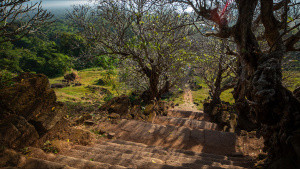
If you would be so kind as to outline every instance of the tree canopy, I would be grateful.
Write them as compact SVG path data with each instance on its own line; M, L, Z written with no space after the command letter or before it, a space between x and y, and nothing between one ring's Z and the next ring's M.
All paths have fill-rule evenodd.
M45 10L41 7L42 2L33 2L29 3L30 0L5 0L0 2L0 43L11 41L16 41L21 39L28 34L36 31L43 27L48 26L55 21L51 21L53 15Z
M186 21L191 17L186 13L182 13L178 11L172 6L159 1L152 1L148 0L144 1L135 0L129 1L96 1L93 7L84 5L74 6L73 11L68 14L68 18L71 19L75 26L80 27L83 31L84 36L88 41L93 42L92 47L101 54L111 54L120 56L123 59L129 59L133 62L131 71L134 71L141 76L147 78L149 90L152 98L158 97L163 93L176 84L182 76L183 69L193 58L193 54L188 49L192 47L189 36L195 33L191 26L185 26Z

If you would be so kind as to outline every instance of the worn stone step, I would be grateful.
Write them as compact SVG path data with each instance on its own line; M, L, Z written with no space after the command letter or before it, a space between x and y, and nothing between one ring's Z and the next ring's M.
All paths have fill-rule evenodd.
M25 165L20 168L23 169L76 169L74 168L73 168L67 165L54 162L42 159L35 158L31 158L27 160Z
M91 159L91 158L98 162L105 162L110 164L114 164L127 167L134 168L142 168L142 166L146 166L150 163L154 163L158 165L164 165L177 167L181 167L184 165L189 168L194 169L204 168L211 169L225 169L222 167L218 167L210 165L205 165L198 163L180 162L176 160L178 159L161 159L147 156L143 156L143 154L137 152L133 154L129 154L117 151L107 150L94 147L87 147L81 146L76 149L72 149L68 151L65 151L65 155L83 159Z
M154 164L150 166L155 166L155 168L163 169L166 167L171 168L175 168L186 169L185 167L177 166L172 166L164 163L162 160L153 158L139 156L135 154L131 154L131 155L118 152L102 151L98 150L98 151L93 150L85 151L75 149L71 149L68 151L64 151L65 156L70 156L75 158L88 159L92 159L97 162L104 162L109 164L113 164L130 168L149 168L149 164L154 163Z
M29 149L30 153L28 155L29 158L33 158L37 159L38 158L41 160L45 160L64 166L72 167L80 169L128 169L125 167L116 165L112 165L107 163L102 163L94 161L91 159L84 159L71 157L59 154L53 155L55 154L49 153L44 153L41 149L30 147ZM31 168L34 169L36 168ZM47 169L49 168L44 168ZM66 168L61 168L64 169Z
M130 146L139 147L147 149L161 150L164 151L173 152L190 156L197 156L208 157L216 159L226 160L235 161L239 161L244 158L238 157L233 157L224 155L220 155L211 153L195 152L187 150L177 149L165 147L157 146L150 146L146 144L135 142L123 140L116 139L112 139L112 140L103 141L99 141L96 143L107 145L119 146L123 146L127 145Z
M157 163L172 165L173 165L172 161L176 161L182 163L192 163L196 162L196 164L202 165L206 165L219 167L223 166L220 163L209 161L200 160L200 157L197 162L193 159L190 159L185 157L181 157L168 155L164 155L156 153L145 152L136 150L137 149L132 150L124 149L117 147L110 146L106 145L94 145L97 147L91 147L77 146L76 149L89 152L92 152L96 154L108 154L112 156L117 156L119 155L125 158L130 159L136 159L136 158L140 159L144 159L147 161L151 162L151 160L157 161Z
M199 120L204 121L210 121L210 119L209 114L205 113L201 111L194 111L178 110L168 110L167 116L171 117L184 118Z
M230 165L234 166L249 167L252 163L252 161L246 160L242 158L232 157L223 156L219 155L204 153L198 153L189 151L179 150L169 148L165 148L157 146L147 146L137 143L139 145L135 145L136 143L129 142L121 140L114 140L110 141L104 142L99 142L99 144L94 145L94 147L107 150L114 151L118 151L123 153L132 154L139 154L143 156L146 156L163 160L176 160L180 162L196 163L205 165L218 166ZM94 148L90 148L91 151Z
M119 146L115 144L109 145L111 144L107 144L101 145L102 144L97 144L92 147L80 146L76 146L75 149L93 153L96 154L108 154L112 156L121 156L125 158L132 159L138 158L143 159L145 159L149 161L154 160L159 162L163 162L163 164L173 165L177 166L181 166L189 164L189 163L198 165L197 166L197 167L201 167L208 166L220 168L226 168L230 167L230 163L234 163L232 161L215 159L207 157L202 157L200 156L196 157L192 157L180 155L174 156L177 153L160 150L151 148L153 149L148 148L148 150L145 148L125 145ZM246 164L244 163L238 163L241 164Z
M119 125L116 131L116 138L118 139L142 143L149 145L168 147L178 149L190 150L196 152L201 152L217 154L224 155L230 155L236 151L236 144L237 138L235 133L231 133L218 131L214 130L198 129L191 129L187 127L181 127L166 125L161 125L130 120L123 119Z
M55 159L53 159L54 161L58 163L67 164L73 167L81 169L127 169L127 167L120 166L112 164L110 164L103 162L103 163L96 161L92 159L85 159L73 157L62 155L57 155Z
M182 126L187 127L193 129L201 129L216 130L218 129L218 125L215 123L210 122L206 121L201 121L193 119L183 118L172 117L164 116L157 116L154 121L154 123L162 125L167 125Z

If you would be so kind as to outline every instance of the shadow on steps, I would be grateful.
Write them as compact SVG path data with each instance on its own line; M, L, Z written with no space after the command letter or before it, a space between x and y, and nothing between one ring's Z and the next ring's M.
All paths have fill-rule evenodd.
M126 120L122 120L116 132L118 139L143 143L150 145L167 147L179 149L189 150L197 152L201 152L218 154L223 155L230 155L236 151L236 140L237 138L235 133L222 132L214 130L198 129L192 129L185 127L180 127L168 125L161 125L136 121Z

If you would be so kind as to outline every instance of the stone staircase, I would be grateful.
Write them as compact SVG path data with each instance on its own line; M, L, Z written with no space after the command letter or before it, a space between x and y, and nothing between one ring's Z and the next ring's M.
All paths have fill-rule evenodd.
M138 169L232 169L252 168L252 161L241 156L234 156L236 152L236 141L237 137L235 133L231 133L218 131L217 124L211 123L209 117L204 113L199 111L177 110L169 110L167 116L158 116L153 119L152 123L123 119L111 132L115 132L115 138L110 140L98 140L92 145L86 146L76 145L71 148L62 149L58 154L45 153L41 150L36 148L30 148L29 158L22 169L71 169L75 168L80 169L125 169L129 168Z

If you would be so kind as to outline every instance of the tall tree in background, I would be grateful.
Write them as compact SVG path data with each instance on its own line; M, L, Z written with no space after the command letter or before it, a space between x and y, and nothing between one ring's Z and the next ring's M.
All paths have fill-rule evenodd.
M237 46L239 55L238 60L238 74L239 80L234 92L234 96L237 105L241 108L247 106L255 114L257 122L261 123L264 127L263 135L265 139L265 148L268 152L268 158L267 162L270 168L300 168L300 135L299 131L300 125L300 102L292 93L282 85L282 61L287 51L299 51L300 30L299 29L293 34L289 33L298 28L300 23L295 23L299 17L299 1L295 0L237 0L231 4L229 0L225 1L205 0L173 0L188 5L193 9L198 18L211 22L216 25L217 32L207 34L222 38L232 38ZM228 12L238 15L236 21L230 21L228 15L223 13L227 6L236 6L237 10ZM260 34L253 32L259 27L263 28ZM262 40L268 41L266 46L259 42Z
M211 92L213 105L221 103L220 95L224 91L234 87L236 84L236 56L232 55L226 55L226 49L229 45L229 42L226 42L226 40L221 40L210 37L205 38L205 36L197 39L193 38L198 41L199 52L199 56L201 57L197 63L196 61L195 69L195 73L202 77L205 83L209 88Z
M41 7L42 2L28 2L31 0L2 0L0 3L0 43L11 41L16 41L21 39L25 36L31 32L35 32L41 27L47 26L52 23L51 18L52 20L53 15L45 10Z
M141 76L140 80L147 79L147 87L151 94L150 99L158 98L165 92L175 85L184 74L182 73L188 62L193 59L193 54L187 52L188 48L192 46L188 36L193 33L192 26L182 26L189 19L189 15L181 12L179 8L175 8L168 4L164 4L160 1L146 0L117 0L108 1L104 0L97 0L92 8L86 5L80 6L74 6L73 11L68 14L68 18L71 19L75 26L79 27L83 30L83 34L99 54L106 54L118 55L123 59L129 59L134 62L130 62L132 66L130 71L135 71L136 76Z

